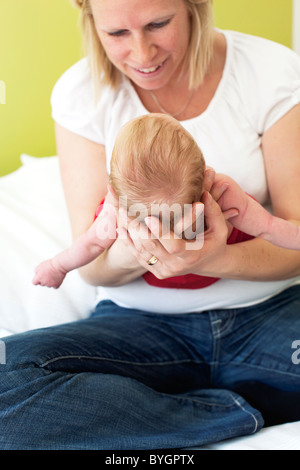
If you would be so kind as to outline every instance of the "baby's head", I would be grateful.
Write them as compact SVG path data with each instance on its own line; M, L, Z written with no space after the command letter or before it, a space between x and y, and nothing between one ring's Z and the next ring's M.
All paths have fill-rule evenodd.
M183 210L184 204L190 204L200 200L203 190L205 163L202 153L192 136L183 128L181 124L172 117L162 114L148 114L132 120L122 127L117 137L112 155L110 181L118 197L123 196L122 200L127 202L127 209L136 204L143 204L147 209L148 214L155 215L155 206L165 204L171 206L178 203Z

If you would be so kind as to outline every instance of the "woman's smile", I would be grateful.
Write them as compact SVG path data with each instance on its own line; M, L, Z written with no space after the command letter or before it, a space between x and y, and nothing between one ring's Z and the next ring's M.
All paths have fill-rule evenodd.
M164 70L166 63L168 59L165 59L164 61L157 65L145 67L140 67L132 66L128 66L131 67L133 71L137 73L140 78L150 79L157 78L158 75Z

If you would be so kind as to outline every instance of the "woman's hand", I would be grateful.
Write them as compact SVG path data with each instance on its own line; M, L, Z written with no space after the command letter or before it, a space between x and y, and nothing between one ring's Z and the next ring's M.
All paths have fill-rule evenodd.
M215 171L208 167L205 172L204 185L204 192L201 203L194 203L192 207L192 219L190 211L175 225L174 232L163 233L162 226L157 217L149 217L145 219L145 224L130 220L124 211L119 227L119 233L127 247L136 258L142 267L153 273L159 279L190 273L212 276L219 276L226 264L227 252L228 225L226 221L237 214L237 210L233 208L223 213L216 201L221 197L228 185L215 185ZM196 235L195 221L202 220L202 231ZM153 255L160 261L151 266L147 263ZM192 233L195 237L192 241L190 235L193 224ZM204 233L204 215L205 219L206 229Z
M219 201L224 193L228 188L228 183L224 183L219 177L216 181L216 174L214 170L210 167L206 167L204 178L204 191L208 191L216 202L220 202ZM240 214L236 208L233 207L226 210L227 211L222 211L225 218L227 220Z
M120 230L120 236L124 237L124 242L139 262L141 266L151 272L160 279L191 273L209 276L219 276L227 259L227 243L228 229L225 218L219 206L209 193L205 191L202 202L193 204L194 220L204 215L207 228L204 233L204 242L202 234L198 234L194 240L186 240L176 234L177 223L173 232L162 234L162 225L158 218L153 216L145 218L145 224L132 220L127 219L127 231L124 226ZM147 263L153 255L158 258L158 262L151 266ZM186 221L183 219L183 228L186 229ZM187 218L190 226L190 214Z

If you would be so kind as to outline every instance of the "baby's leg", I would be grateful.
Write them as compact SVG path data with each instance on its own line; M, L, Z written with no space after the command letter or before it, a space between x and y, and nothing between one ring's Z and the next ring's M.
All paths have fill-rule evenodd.
M216 175L215 183L212 189L212 195L220 193L220 188L226 187L218 202L223 212L233 208L237 209L240 214L230 219L231 224L238 229L248 234L256 237L260 237L274 244L284 248L293 249L300 249L300 227L283 219L273 216L267 211L254 199L245 193L235 181L229 177L224 175Z

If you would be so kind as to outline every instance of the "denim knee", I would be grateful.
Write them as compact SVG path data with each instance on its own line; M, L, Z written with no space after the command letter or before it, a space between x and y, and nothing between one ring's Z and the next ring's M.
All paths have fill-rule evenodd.
M52 334L45 334L46 331L50 331L50 329L41 329L2 338L3 343L5 347L5 363L0 365L0 372L6 372L10 370L23 369L32 366L39 367L48 360L56 349L55 345L57 342L57 337L55 341Z

